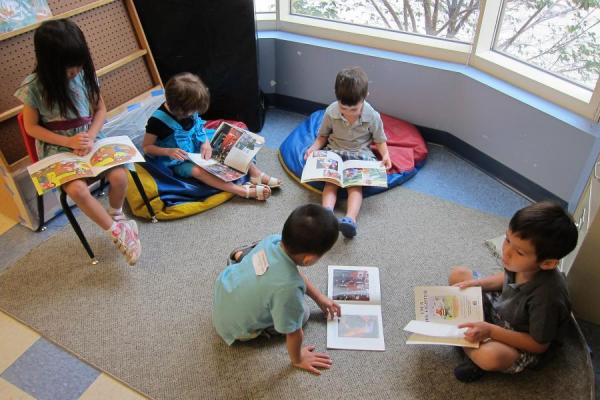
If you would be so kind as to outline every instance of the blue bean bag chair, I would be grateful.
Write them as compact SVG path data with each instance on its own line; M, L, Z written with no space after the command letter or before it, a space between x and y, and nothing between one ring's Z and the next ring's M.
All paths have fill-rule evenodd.
M235 196L233 193L224 192L204 184L196 179L187 179L175 176L169 168L152 158L146 157L146 163L136 163L135 167L157 219L162 220L168 220L181 218L204 212L229 200ZM127 200L134 215L142 218L151 219L150 215L139 192L136 188L130 175L127 193ZM210 129L218 127L222 120L208 121L205 128ZM248 181L247 174L234 183L242 184ZM237 126L246 128L245 124L239 122L227 121Z
M426 143L415 126L407 122L386 115L381 113L385 133L388 139L387 143L392 163L392 167L387 174L388 187L363 187L363 196L368 197L385 191L401 184L416 175L419 169L425 164L428 153ZM304 153L315 140L324 115L324 110L320 110L311 114L308 118L292 131L279 148L279 160L288 174L299 182L305 164ZM324 182L310 182L301 184L314 191L321 192L324 186ZM339 193L340 197L347 197L346 189L340 189ZM381 158L373 144L372 150L379 159Z

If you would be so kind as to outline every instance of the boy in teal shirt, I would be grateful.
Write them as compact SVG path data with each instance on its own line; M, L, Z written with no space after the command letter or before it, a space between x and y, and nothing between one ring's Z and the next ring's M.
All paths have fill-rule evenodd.
M277 333L286 335L287 348L293 366L320 375L318 368L330 368L331 360L327 354L314 352L315 346L302 346L303 336L302 326L308 319L308 309L304 297L305 293L312 298L328 317L340 316L340 306L320 292L297 267L314 265L336 242L338 235L338 223L333 213L318 205L310 204L299 207L293 211L286 221L281 235L272 235L234 255L235 264L228 266L217 278L215 287L212 316L214 325L219 335L230 345L237 340L243 341L253 339L265 333Z

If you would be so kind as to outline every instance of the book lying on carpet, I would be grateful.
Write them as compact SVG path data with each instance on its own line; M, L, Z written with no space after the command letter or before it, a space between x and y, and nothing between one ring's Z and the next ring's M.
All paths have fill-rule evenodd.
M301 182L323 181L335 184L340 187L363 186L372 186L387 187L387 175L385 167L378 161L352 160L343 161L341 157L334 152L325 150L318 150L313 152L307 160L302 172Z
M484 320L482 297L481 287L471 287L464 289L452 286L424 286L415 288L415 308L416 320L410 321L404 329L412 333L407 340L406 344L424 344L445 345L478 348L480 344L467 341L464 337L465 328L458 328L458 325L467 322L478 322Z
M190 160L208 172L227 182L234 181L247 174L251 162L258 152L263 146L265 142L264 137L248 131L242 128L224 122L219 125L216 131L211 142L212 150L212 157L206 161L201 154L193 153L187 154Z
M341 316L327 321L327 348L338 349L371 350L380 351L385 350L381 309L381 300L379 272L377 267L351 266L328 266L328 296L341 306Z
M27 168L37 192L41 195L65 183L78 179L94 177L115 166L133 162L145 162L144 158L128 136L114 136L97 140L87 156L79 156L70 152L59 153L40 160Z

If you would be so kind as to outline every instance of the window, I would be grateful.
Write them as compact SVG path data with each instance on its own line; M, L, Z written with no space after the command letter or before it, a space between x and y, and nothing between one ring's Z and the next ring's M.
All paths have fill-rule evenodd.
M600 8L597 0L505 0L493 46L494 50L524 62L589 89L594 89L600 70Z
M254 5L255 3L255 12L258 13L272 13L276 12L276 0L255 0Z
M427 36L450 40L470 43L474 38L479 11L479 0L469 0L457 2L452 2L441 0L291 0L291 14L299 15L375 28Z
M255 0L259 30L278 30L438 60L446 61L475 68L595 121L600 120L600 0Z

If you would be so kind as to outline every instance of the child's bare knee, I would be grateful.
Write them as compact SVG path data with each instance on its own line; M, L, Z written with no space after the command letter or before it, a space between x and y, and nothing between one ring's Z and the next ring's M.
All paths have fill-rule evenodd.
M82 200L89 196L91 196L89 188L86 182L82 180L78 180L68 183L64 188L65 191L71 199L77 203Z
M473 275L471 269L465 266L456 266L452 267L448 278L449 285L453 285L457 283L472 279Z
M126 187L128 183L127 176L127 171L123 168L116 168L112 170L111 169L110 175L109 173L108 180L109 182L112 187L122 187L120 188Z
M503 371L508 369L514 362L514 357L510 357L509 355L501 353L491 353L493 354L488 354L484 357L476 361L472 360L482 369L488 371Z

